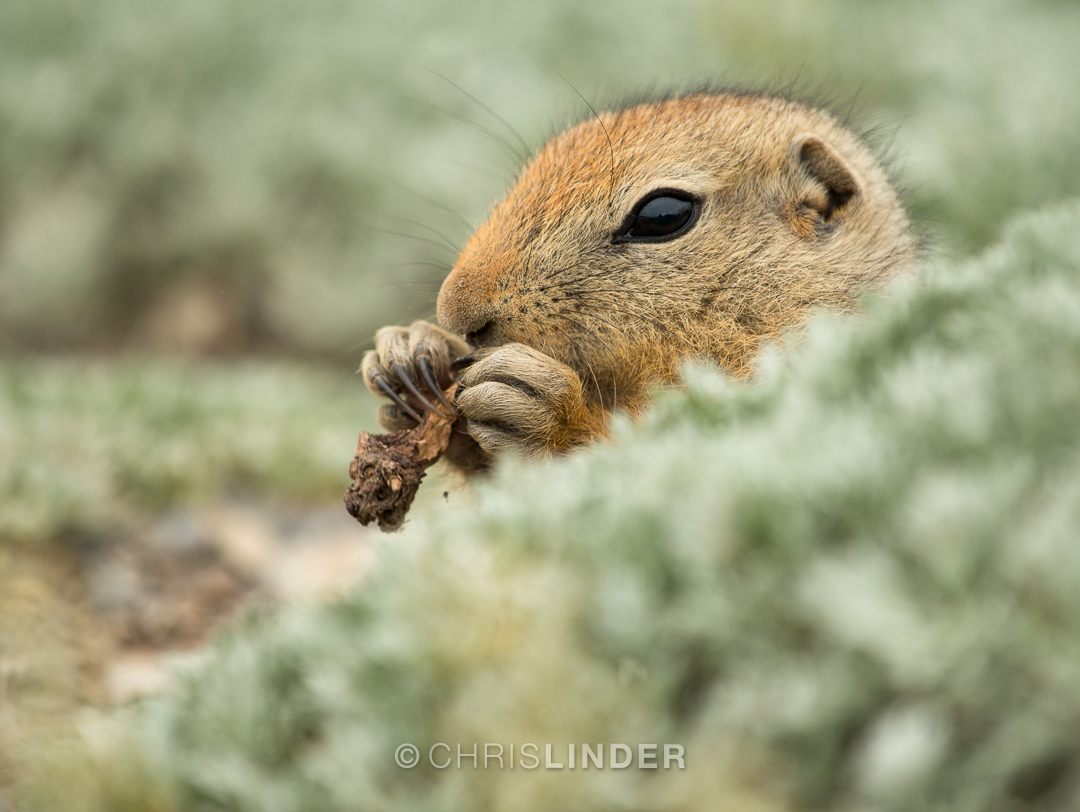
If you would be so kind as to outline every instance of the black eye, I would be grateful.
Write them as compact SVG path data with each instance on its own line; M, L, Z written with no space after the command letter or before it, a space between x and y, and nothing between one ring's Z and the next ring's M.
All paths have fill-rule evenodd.
M696 222L700 209L700 204L685 192L663 190L655 193L639 202L624 223L613 237L613 242L657 242L671 239L685 232Z

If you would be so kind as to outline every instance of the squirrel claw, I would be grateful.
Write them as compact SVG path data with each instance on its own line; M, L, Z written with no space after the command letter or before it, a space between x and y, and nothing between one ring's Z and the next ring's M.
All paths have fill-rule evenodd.
M426 355L417 355L415 359L416 364L425 383L428 388L435 396L441 404L447 408L451 414L456 414L456 410L447 399L438 385L432 364L430 358Z
M395 392L393 387L382 376L378 376L373 379L379 389L389 398L402 410L418 422L422 421L422 416L414 409L410 406Z
M477 356L476 352L473 352L455 359L450 362L450 369L453 371L457 371L472 365L477 360Z
M422 405L426 409L433 412L439 412L438 408L423 395L416 383L402 364L394 363L391 367L394 373L399 380Z

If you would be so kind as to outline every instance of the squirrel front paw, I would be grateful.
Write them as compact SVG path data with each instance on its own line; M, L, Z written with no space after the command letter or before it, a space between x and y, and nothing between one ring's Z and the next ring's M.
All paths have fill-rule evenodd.
M602 410L588 403L580 378L574 370L558 361L523 344L513 343L474 353L476 360L457 377L460 385L454 401L459 413L466 421L468 432L485 453L494 456L509 451L529 456L536 456L565 451L594 439L606 432Z
M416 425L425 410L439 410L439 405L452 414L454 410L442 393L453 381L452 362L470 352L468 345L458 337L424 321L416 321L409 328L386 327L379 330L375 337L376 348L365 355L361 368L365 384L375 395L391 400L380 407L377 416L381 425L388 431L408 429Z

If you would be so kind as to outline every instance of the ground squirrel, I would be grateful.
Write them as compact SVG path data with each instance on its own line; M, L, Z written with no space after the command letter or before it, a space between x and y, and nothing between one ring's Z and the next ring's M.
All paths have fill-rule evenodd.
M639 411L652 384L676 381L680 365L689 359L711 359L734 376L747 377L757 348L818 306L849 307L858 294L912 268L917 244L887 175L865 144L828 114L797 102L757 95L699 93L599 114L552 138L521 171L516 183L466 244L438 295L437 318L444 329L425 322L381 329L361 368L368 388L392 401L380 407L379 422L390 431L411 427L424 409L433 409L455 375L461 386L454 405L459 417L447 460L466 472L482 470L504 451L534 455L565 451L604 435L612 410Z

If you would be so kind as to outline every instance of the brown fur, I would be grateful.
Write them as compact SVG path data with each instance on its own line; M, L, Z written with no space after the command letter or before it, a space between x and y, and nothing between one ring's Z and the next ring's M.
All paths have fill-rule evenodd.
M867 147L826 113L790 101L764 97L699 94L607 113L575 126L550 141L522 171L516 183L465 246L438 296L438 320L448 331L464 336L482 359L459 376L466 388L457 401L468 431L488 456L510 449L534 454L565 450L602 434L611 409L640 410L650 384L675 381L681 364L692 358L710 359L735 376L747 377L761 341L779 335L817 305L850 308L857 294L912 268L915 246L909 224L886 175ZM700 218L690 230L669 242L613 243L612 237L639 199L660 187L681 190L702 199ZM365 360L366 378L386 369L390 346Z

